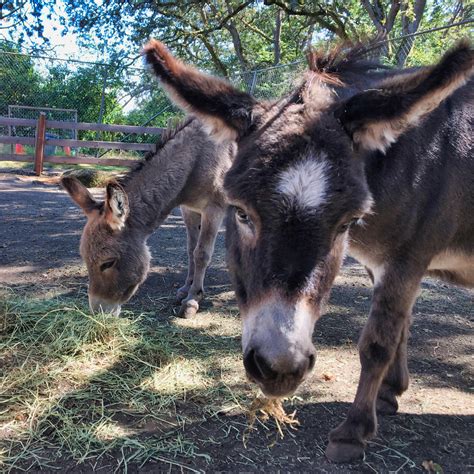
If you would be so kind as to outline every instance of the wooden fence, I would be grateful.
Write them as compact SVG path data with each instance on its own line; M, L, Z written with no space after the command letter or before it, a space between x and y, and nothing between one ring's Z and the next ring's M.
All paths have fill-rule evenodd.
M0 116L0 126L8 126L35 127L35 137L22 137L6 135L0 135L0 144L23 145L33 145L35 150L34 155L13 153L9 154L0 154L0 161L33 162L36 175L42 174L44 162L75 165L80 164L96 164L116 166L130 166L137 162L131 159L86 157L82 156L52 155L45 155L45 145L75 148L83 147L101 149L111 149L141 151L155 151L155 144L87 140L66 139L46 138L46 129L57 129L84 130L100 132L117 132L139 134L153 134L158 135L162 133L163 128L122 125L113 125L93 123L83 123L47 120L45 113L40 113L39 120L4 117Z

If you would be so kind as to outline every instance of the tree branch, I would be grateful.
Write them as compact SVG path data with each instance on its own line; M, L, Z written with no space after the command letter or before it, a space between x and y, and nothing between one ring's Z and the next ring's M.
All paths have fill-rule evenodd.
M278 0L264 0L264 4L268 6L271 5L275 5L279 7L289 15L312 17L319 25L343 39L347 39L347 34L343 23L339 19L335 13L325 9L319 4L317 6L319 10L317 11L313 11L302 9L297 10L291 5L286 4L284 1ZM335 25L326 20L325 17L329 17L337 24Z
M216 26L205 30L201 30L196 32L198 34L209 34L216 31L220 30L226 26L229 21L244 9L248 7L255 0L248 0L240 5L234 10L230 12L222 19L219 22Z
M266 40L270 42L271 42L274 40L264 32L254 25L253 25L250 23L249 23L242 18L241 20L240 18L241 23L247 27L247 28L256 33L262 37Z
M399 12L401 5L401 0L392 0L391 6L385 22L385 29L387 34L391 32L393 28L395 20Z

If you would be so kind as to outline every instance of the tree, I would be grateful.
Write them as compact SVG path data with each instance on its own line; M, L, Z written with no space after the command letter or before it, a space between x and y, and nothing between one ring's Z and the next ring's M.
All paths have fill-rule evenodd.
M100 67L91 65L77 67L72 69L70 64L66 63L50 67L47 74L42 78L42 84L37 101L46 107L72 108L77 110L80 121L87 122L97 122L99 118L99 113L101 106L103 82L103 77L106 72L104 67ZM107 114L112 114L115 109L120 107L117 101L117 95L120 84L116 84L112 87L108 87L104 96L104 108Z
M472 13L472 4L467 0L359 0L209 0L108 0L104 2L93 0L62 0L66 13L61 19L64 30L73 29L89 47L94 42L114 63L130 64L138 59L141 46L150 37L157 37L170 46L176 54L202 68L227 77L257 68L291 62L303 56L303 50L311 44L325 44L338 40L395 37L417 32L422 24L431 24L442 17L443 23L468 18ZM12 0L0 5L0 12L10 25L17 23L28 35L36 34L44 38L43 19L54 12L55 0ZM404 63L414 41L408 38L400 43L396 58L399 64ZM7 3L16 7L5 7Z
M106 44L117 52L135 59L140 48L146 39L152 36L157 36L173 48L177 53L200 66L224 76L230 76L235 73L292 60L307 36L306 19L293 18L283 22L281 10L277 7L267 7L253 0L242 1L232 0L203 1L187 0L178 2L168 1L141 1L139 10L134 0L112 0L99 7L94 0L84 0L79 4L72 0L68 0L67 9L72 27L86 35L95 35L101 39L102 45ZM127 54L127 47L133 51L132 55Z
M33 61L31 57L20 54L17 48L6 42L0 42L0 114L6 115L8 111L8 105L23 104L30 104L38 94L41 87L41 78L38 72L34 68Z
M21 44L26 37L32 37L36 34L44 43L48 43L48 38L44 36L44 20L51 20L54 10L55 0L8 0L4 1L0 0L0 29L6 31L13 31L18 34L18 40ZM46 15L43 17L44 11Z

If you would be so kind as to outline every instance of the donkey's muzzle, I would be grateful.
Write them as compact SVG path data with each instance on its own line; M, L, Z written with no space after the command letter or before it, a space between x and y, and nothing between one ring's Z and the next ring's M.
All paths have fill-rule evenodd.
M294 392L299 385L314 366L315 362L315 355L313 351L304 356L297 359L293 358L281 358L272 362L266 358L256 349L250 349L244 357L244 366L249 379L259 385L265 395L276 397L286 396Z
M89 306L92 313L99 313L101 312L105 313L109 313L115 316L119 316L121 310L121 306L120 304L108 302L89 294Z

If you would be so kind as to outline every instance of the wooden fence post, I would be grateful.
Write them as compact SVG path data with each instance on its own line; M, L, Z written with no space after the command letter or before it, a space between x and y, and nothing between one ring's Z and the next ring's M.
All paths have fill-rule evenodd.
M46 114L42 111L39 116L36 129L35 152L35 175L40 176L43 170L44 150L45 145L46 119Z

